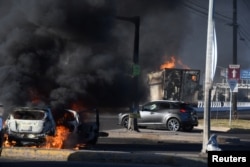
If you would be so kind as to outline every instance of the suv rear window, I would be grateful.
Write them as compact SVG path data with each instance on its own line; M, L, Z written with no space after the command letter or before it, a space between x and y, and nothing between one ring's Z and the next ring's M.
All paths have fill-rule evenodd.
M180 106L182 107L180 108L188 109L192 109L192 105L184 103L183 102Z
M23 111L16 111L12 114L14 118L15 119L30 120L41 120L45 117L45 113L41 111L27 111L21 110Z
M190 104L184 103L171 103L171 108L176 109L192 109L192 106Z

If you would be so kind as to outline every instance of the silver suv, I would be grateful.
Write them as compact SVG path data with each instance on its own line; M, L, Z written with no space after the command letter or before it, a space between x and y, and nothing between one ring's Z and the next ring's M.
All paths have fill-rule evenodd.
M46 140L46 135L54 136L56 132L56 125L50 109L48 108L36 108L22 107L20 108L15 108L11 114L10 113L8 117L6 120L4 130L5 128L5 133L9 142L15 141L17 145L21 145L29 143L41 144L45 142Z
M162 128L166 128L171 131L178 131L181 129L185 131L190 131L192 130L194 126L198 126L198 118L196 114L196 111L193 110L192 106L186 103L177 101L161 100L156 100L158 101L154 101L148 102L141 106L139 111L140 119L139 117L137 121L139 127L145 127ZM124 126L126 129L128 126L129 113L120 113L118 116L118 124Z

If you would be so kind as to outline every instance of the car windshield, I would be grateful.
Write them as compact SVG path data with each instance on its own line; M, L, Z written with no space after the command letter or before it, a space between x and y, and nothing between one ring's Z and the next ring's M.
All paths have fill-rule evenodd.
M73 113L68 111L66 113L65 111L63 118L67 121L74 121L76 119Z
M30 120L42 120L44 118L45 114L44 112L37 110L39 111L31 110L23 110L21 111L16 111L12 114L14 118L15 119Z

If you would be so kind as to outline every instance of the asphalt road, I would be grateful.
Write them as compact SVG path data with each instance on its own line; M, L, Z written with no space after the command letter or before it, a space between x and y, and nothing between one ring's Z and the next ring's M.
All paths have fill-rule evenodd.
M15 162L5 161L0 162L0 167L53 167L57 166L64 167L84 167L82 166L91 167L146 167L167 167L169 166L163 165L141 164L127 163L111 163L93 162L61 162L43 161L19 161Z
M105 156L104 160L111 159L114 157L119 159L119 155L122 153L126 153L126 155L130 155L142 156L146 159L144 165L154 165L146 162L146 160L150 160L152 157L152 155L159 155L167 156L165 155L173 156L177 155L181 157L185 155L197 156L201 151L202 146L201 143L184 142L176 141L151 141L144 138L144 139L125 138L125 137L118 138L100 137L97 144L90 149L91 152L85 152L85 155L77 155L83 153L82 151L71 156L74 157L72 161L77 161L77 158L84 159L83 157L86 157L85 161L92 162L86 166L90 166L92 165L96 166L103 165L95 161L95 159L87 158L86 155L89 155L90 153L97 154L103 153L100 157ZM238 143L235 144L227 143L220 145L221 150L233 150L231 151L240 150L250 150L250 146L249 142L250 138L249 130L245 132L240 133L230 132L232 133L224 132L215 132L221 135L230 135L233 137L239 137L245 141L246 141L246 144ZM107 113L100 113L100 132L108 132L113 130L120 131L125 131L121 126L117 125L117 113L113 114ZM159 134L183 136L183 138L189 135L195 135L199 136L203 134L201 129L195 129L191 132L180 132L170 133L165 130L151 130L151 133ZM192 166L200 166L198 167L206 166L206 163L193 160L188 160L188 163L192 164L194 163L196 164ZM87 162L76 163L68 162L64 162L64 166L79 166L84 164ZM131 166L140 165L137 163L130 162L131 158L132 157L128 157L128 159L125 159L126 163L125 166ZM26 164L26 161L18 165L31 166L38 166L35 161L30 163L34 165ZM5 166L3 162L10 162L7 158L7 160L1 157L0 160L0 167L1 165ZM56 161L55 163L48 162L48 164L44 163L43 167L49 166L56 165ZM174 160L176 162L174 163L183 161L184 164L187 163L187 160L179 159L178 161ZM13 162L7 166L17 166L19 163ZM22 159L17 159L17 161L25 161ZM112 166L116 166L120 162L115 162L117 163ZM104 166L110 162L105 162ZM171 163L172 161L171 157L170 159ZM116 153L117 155L113 154Z
M134 151L138 150L143 151L149 151L154 152L152 151L169 152L183 152L198 153L201 151L202 147L201 143L189 143L177 141L178 142L165 142L167 141L162 142L154 143L156 142L151 143L150 147L143 145L143 141L134 141L130 138L113 138L111 139L100 137L96 148L101 149L112 149L118 151L122 151L127 150ZM231 130L227 131L221 131L211 130L210 134L215 133L219 136L227 136L233 139L238 137L242 143L224 143L220 147L224 150L250 150L250 145L247 143L250 142L250 130L235 131ZM100 131L107 132L111 130L124 131L124 128L117 124L118 120L116 114L105 114L100 116ZM190 135L197 136L197 137L202 136L202 129L198 128L194 128L193 132L183 132L181 131L173 133L166 130L159 130L151 129L150 132L170 135L183 136L183 138ZM114 148L112 146L115 144Z

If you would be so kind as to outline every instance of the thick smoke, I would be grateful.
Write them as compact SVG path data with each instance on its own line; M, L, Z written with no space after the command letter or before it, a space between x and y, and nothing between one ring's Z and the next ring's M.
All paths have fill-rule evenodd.
M180 17L182 12L179 6L180 1L174 1L170 0L162 1L137 0L136 2L131 0L123 1L99 0L73 0L69 1L55 0L16 0L10 1L1 0L0 5L0 101L4 106L23 106L28 105L32 102L37 101L45 105L49 105L55 108L59 107L68 108L74 101L81 101L87 104L96 105L129 105L131 97L131 78L129 67L132 63L134 30L133 24L117 20L116 16L141 16L140 39L140 60L143 71L151 70L159 67L162 62L164 56L174 54L180 45L179 40L182 36L182 28L179 23L184 24ZM141 85L141 96L146 97L145 91Z
M119 15L126 16L140 16L141 20L140 29L140 61L143 69L150 73L153 70L159 70L160 65L162 64L172 56L178 56L178 52L182 44L182 40L185 35L187 27L188 17L184 8L182 0L154 0L156 1L148 0L139 0L135 1L131 0L127 0L119 3L117 10ZM128 26L128 25L121 30L123 33ZM133 31L133 27L132 27L130 31ZM119 24L125 24L124 22Z

